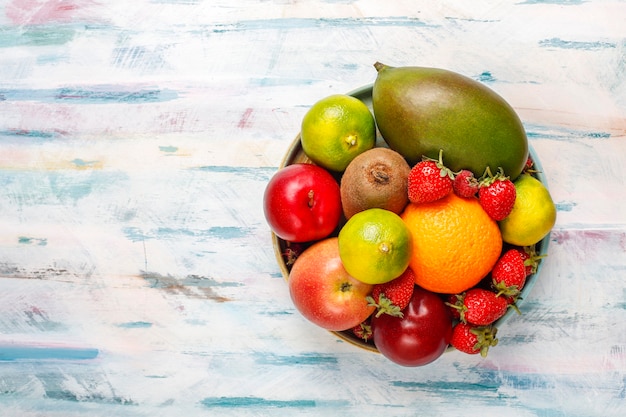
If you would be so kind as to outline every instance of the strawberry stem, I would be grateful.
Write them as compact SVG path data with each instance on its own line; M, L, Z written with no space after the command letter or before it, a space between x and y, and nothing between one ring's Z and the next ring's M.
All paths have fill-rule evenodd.
M471 330L469 331L477 337L477 341L474 347L474 351L479 350L482 358L486 357L488 353L489 348L498 344L498 340L496 337L497 332L497 328L489 326L472 328Z
M369 306L377 307L377 312L375 313L375 317L379 317L383 314L388 314L392 316L402 318L403 314L400 308L396 305L382 293L378 296L379 300L377 304L373 297L369 296L366 297Z

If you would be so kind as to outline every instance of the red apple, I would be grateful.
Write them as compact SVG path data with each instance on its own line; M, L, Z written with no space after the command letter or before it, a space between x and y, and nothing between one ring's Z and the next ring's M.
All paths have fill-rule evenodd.
M369 306L366 297L371 293L372 285L361 282L349 275L343 266L339 255L338 240L335 236L319 241L308 248L296 259L288 279L289 289L292 301L300 313L308 320L327 330L340 331L349 329L359 324L372 314L375 307Z
M452 319L448 308L439 295L416 286L409 304L403 311L403 317L396 317L386 314L372 317L371 323L374 343L381 354L395 363L405 366L422 366L432 362L441 356L445 351L450 341L452 333Z
M317 240L327 237L334 231L339 223L342 213L341 201L339 184L329 172L318 166L311 164L300 163L287 166L281 169L272 177L267 185L264 196L264 211L265 217L271 229L278 237L290 242L305 242Z

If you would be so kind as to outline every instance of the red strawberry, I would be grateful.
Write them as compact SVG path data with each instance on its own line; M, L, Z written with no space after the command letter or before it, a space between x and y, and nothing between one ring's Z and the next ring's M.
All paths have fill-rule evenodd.
M529 156L527 159L527 160L523 169L523 172L526 173L535 173L540 172L534 168L534 163L531 157Z
M496 346L498 342L496 336L497 330L495 327L487 326L479 326L463 323L458 323L453 329L453 331L450 343L453 347L462 352L470 354L476 354L480 353L482 357L486 357L489 349L492 346Z
M478 191L479 187L479 182L475 177L472 171L466 170L462 170L457 174L455 176L453 182L453 191L459 196L464 198L468 198L476 195Z
M525 172L532 169L534 164L533 161L530 156L527 159L527 160L523 169Z
M473 288L458 296L458 301L454 304L447 303L448 305L459 310L461 322L484 326L489 325L504 315L509 307L509 303L506 298L497 296L495 292L479 288Z
M383 314L387 314L398 317L403 317L402 311L408 304L412 297L415 283L415 275L411 269L407 268L400 276L386 283L374 285L371 296L367 297L369 304L377 308L376 318Z
M452 190L453 173L443 165L442 158L442 152L438 161L429 158L425 158L414 166L409 173L407 181L408 191L408 197L411 203L424 203L436 201L448 195Z
M523 259L526 271L526 276L528 276L535 273L539 264L540 259L541 259L547 255L541 255L537 254L533 244L533 246L524 247L524 248L519 250Z
M513 297L514 299L518 296L524 285L527 277L526 268L524 261L524 256L526 253L521 249L513 248L506 251L498 260L491 271L493 287L498 296L502 295L506 297Z
M516 197L516 191L515 186L509 178L503 175L502 170L494 176L488 175L481 182L478 193L479 197L479 201L484 210L493 220L498 221L502 220L508 216L514 205ZM486 170L490 175L489 169Z
M445 304L449 307L450 314L454 320L460 320L460 309L458 306L461 304L456 304L460 301L462 305L462 299L463 295L450 294L446 296L446 300Z
M286 248L282 254L285 261L286 267L291 267L299 255L303 252L305 248L303 244L299 243L290 242L286 242Z
M371 339L373 335L369 319L352 328L352 332L355 336L364 341L367 342Z

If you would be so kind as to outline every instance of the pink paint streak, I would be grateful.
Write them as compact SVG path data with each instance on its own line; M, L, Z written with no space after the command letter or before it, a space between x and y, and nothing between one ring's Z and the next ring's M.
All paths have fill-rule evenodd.
M81 11L96 3L92 0L14 0L4 8L7 16L15 25L36 25L52 23L67 23L75 20L83 15Z
M251 108L247 108L241 117L238 124L238 127L242 129L247 128L251 126L251 117L253 113L253 109Z

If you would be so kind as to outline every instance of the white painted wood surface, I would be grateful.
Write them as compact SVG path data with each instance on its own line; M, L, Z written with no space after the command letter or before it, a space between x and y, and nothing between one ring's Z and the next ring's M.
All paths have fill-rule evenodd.
M288 415L499 416L623 416L626 412L626 48L626 2L613 0L424 1L330 0L294 1L202 0L2 0L0 15L0 416L283 416ZM441 66L478 79L504 96L519 112L542 163L559 213L543 272L519 316L499 328L500 344L484 359L454 352L423 368L396 367L380 355L359 350L306 322L294 309L275 260L261 205L263 190L297 131L304 112L317 99L374 82L374 64Z

